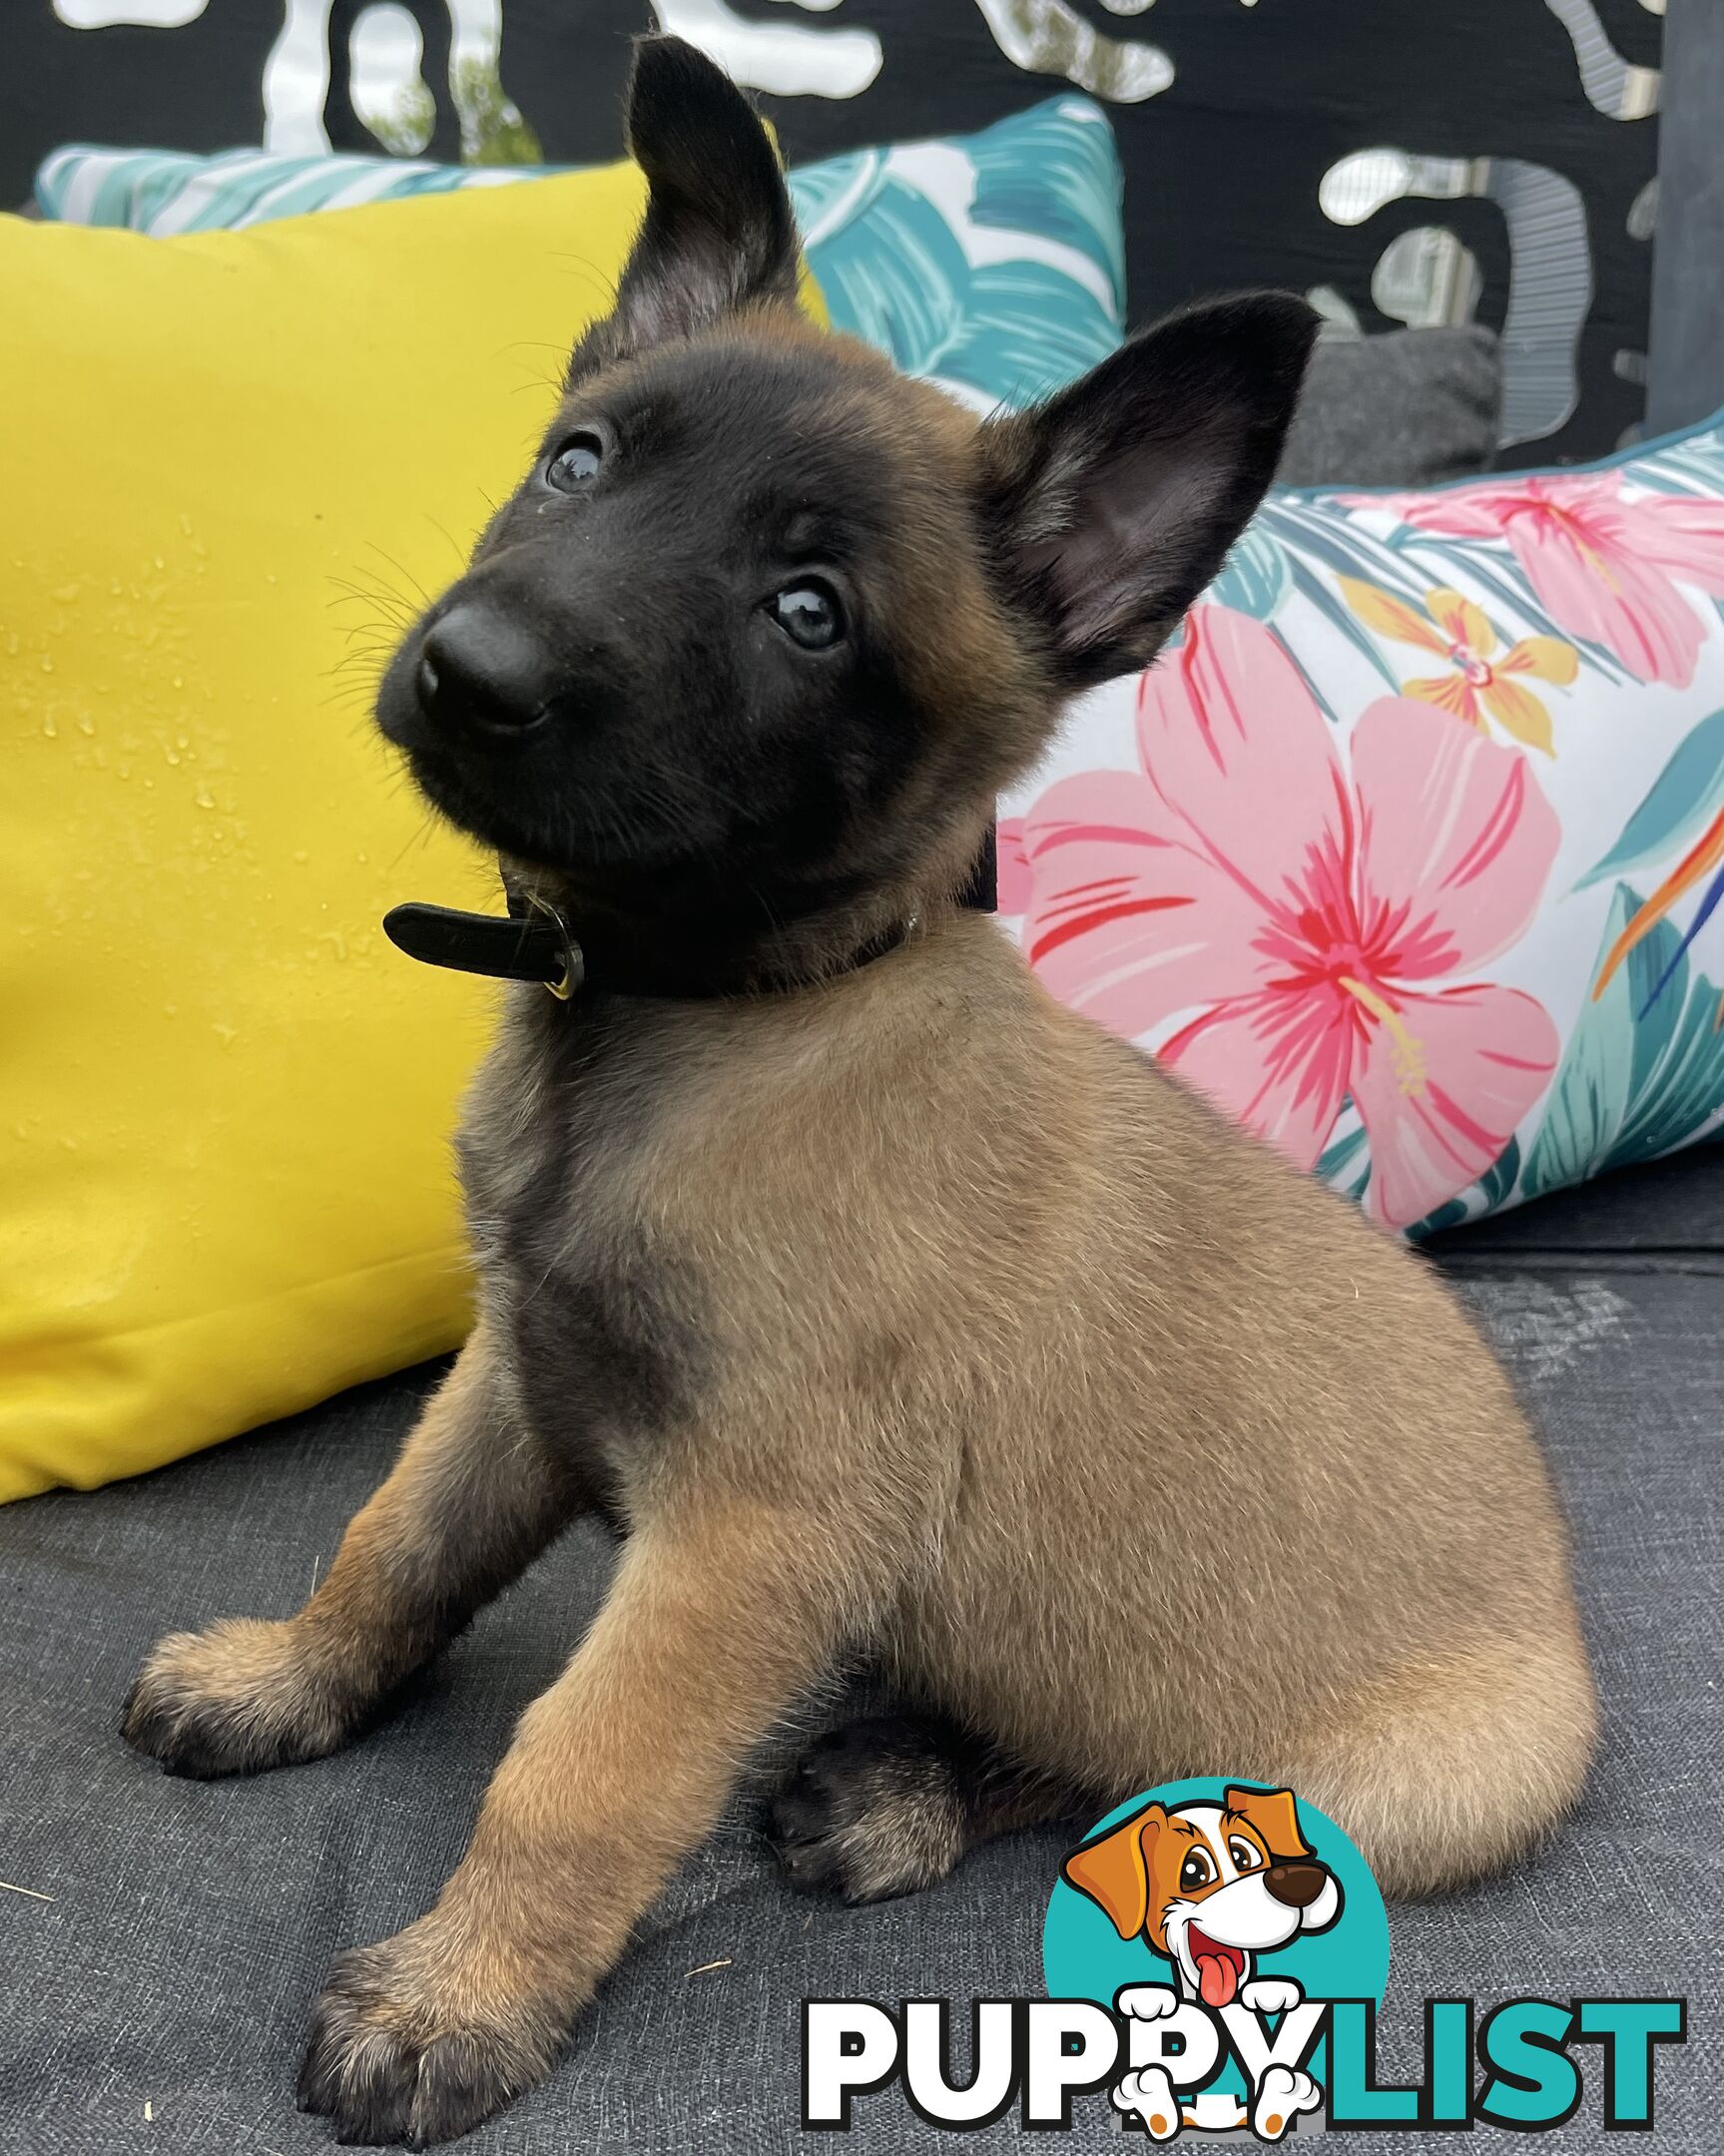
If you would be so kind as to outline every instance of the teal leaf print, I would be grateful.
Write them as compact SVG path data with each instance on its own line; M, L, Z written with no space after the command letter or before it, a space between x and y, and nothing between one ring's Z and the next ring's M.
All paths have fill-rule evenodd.
M1119 334L1101 305L1058 270L1034 262L1014 261L969 270L962 296L957 332L947 343L938 366L927 370L965 383L997 401L1019 407L1049 395L1085 371L1117 344Z
M1366 657L1383 677L1392 695L1401 695L1401 680L1389 663L1378 640L1369 633L1335 592L1308 568L1298 554L1291 557L1291 571L1295 588L1315 606L1341 635ZM1308 670L1301 666L1300 670L1328 717L1335 721L1336 715L1328 700L1318 692ZM1297 654L1289 653L1299 665Z
M863 214L883 183L883 154L877 150L863 150L799 168L786 177L804 247L820 246L831 231L841 230Z
M1067 384L1118 348L1123 336L1123 248L1119 157L1105 115L1087 101L1062 97L969 137L858 154L790 174L790 188L814 273L834 324L886 351L901 370L948 384L982 407L1031 403Z
M1335 576L1350 576L1394 588L1416 604L1425 589L1407 577L1390 550L1361 531L1326 514L1312 515L1296 497L1272 497L1246 534L1273 537L1279 530L1290 565L1292 584L1382 676L1391 694L1401 694L1401 679L1380 644L1309 564L1312 559ZM1332 719L1336 716L1320 694L1317 699Z
M1087 99L1067 97L1048 101L968 139L967 152L978 178L972 217L975 225L1005 232L1034 233L1096 263L1106 276L1113 319L1123 323L1126 305L1123 218L1123 174L1111 125L1100 107Z
M1724 443L1715 425L1683 441L1676 442L1628 464L1627 475L1633 483L1660 492L1704 497L1717 495L1724 486Z
M1630 815L1615 843L1575 887L1581 889L1665 855L1693 839L1724 801L1724 713L1723 709L1703 720L1680 742L1649 792Z
M1206 594L1212 601L1267 622L1274 616L1292 585L1291 566L1284 546L1256 523L1241 536Z
M1521 1172L1521 1156L1517 1139L1511 1137L1504 1151L1486 1172L1468 1191L1460 1193L1406 1232L1411 1240L1419 1240L1498 1210L1508 1203Z
M1585 1002L1552 1087L1542 1123L1529 1152L1521 1195L1530 1198L1618 1166L1649 1160L1703 1135L1724 1104L1724 1031L1719 1030L1720 986L1690 968L1674 924L1662 920L1626 957L1597 999ZM1599 966L1642 901L1630 884L1617 884L1598 952ZM1653 989L1667 975L1665 990L1654 999Z
M1346 1174L1364 1152L1368 1139L1362 1125L1358 1125L1338 1139L1333 1139L1316 1164L1314 1172L1317 1180L1333 1183Z
M969 267L957 238L937 209L916 189L879 174L855 200L851 216L836 229L830 217L809 243L810 263L825 296L832 324L886 352L901 370L916 374L939 372L962 323L963 295L969 282Z
M1431 583L1428 573L1405 560L1393 546L1378 540L1358 525L1324 510L1313 511L1296 498L1273 497L1258 521L1281 525L1286 540L1296 553L1310 554L1334 574L1350 576L1377 584L1417 603Z

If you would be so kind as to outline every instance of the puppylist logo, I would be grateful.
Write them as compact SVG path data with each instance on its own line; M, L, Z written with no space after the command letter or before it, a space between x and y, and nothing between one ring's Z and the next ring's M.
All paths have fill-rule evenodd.
M1298 2132L1488 2127L1528 2132L1563 2124L1590 2101L1604 2131L1652 2129L1657 2046L1685 2040L1686 2002L1675 1998L1510 1999L1483 2008L1466 1997L1426 2000L1422 2080L1392 2087L1376 2080L1376 2027L1389 1971L1390 1933L1381 1893L1363 1857L1334 1823L1291 1791L1206 1778L1158 1788L1109 1814L1062 1863L1042 1934L1046 1999L976 1999L968 2011L968 2073L955 2073L952 2000L806 2000L803 2024L803 2127L848 2131L856 2103L904 2104L928 2126L973 2130L1018 2107L1024 2127L1062 2131L1111 2107L1122 2127L1158 2142L1225 2134L1273 2145Z

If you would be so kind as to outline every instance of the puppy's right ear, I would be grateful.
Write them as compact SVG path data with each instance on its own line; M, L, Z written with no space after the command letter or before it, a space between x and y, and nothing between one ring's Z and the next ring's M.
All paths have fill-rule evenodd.
M1148 1857L1168 1817L1163 1805L1153 1803L1102 1837L1079 1847L1062 1864L1061 1875L1067 1883L1096 1902L1107 1914L1121 1938L1132 1938L1143 1930L1149 1913Z
M1224 1791L1223 1803L1227 1812L1239 1815L1257 1832L1275 1862L1309 1859L1313 1854L1300 1829L1295 1794L1289 1789L1229 1785Z
M569 377L667 340L688 337L737 307L766 300L795 301L799 244L790 199L772 143L747 99L723 71L686 41L670 36L638 40L627 103L628 148L650 183L647 213L623 273L613 314L589 330L574 351Z

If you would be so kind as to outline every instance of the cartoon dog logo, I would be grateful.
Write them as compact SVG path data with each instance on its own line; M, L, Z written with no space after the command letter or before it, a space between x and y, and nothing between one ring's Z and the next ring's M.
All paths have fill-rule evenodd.
M1197 2002L1217 2015L1237 2002L1257 2014L1281 2014L1300 2003L1303 1989L1291 1978L1255 1976L1255 1957L1335 1924L1343 1908L1340 1883L1303 1840L1292 1791L1229 1785L1220 1804L1194 1801L1171 1810L1153 1802L1102 1837L1073 1851L1061 1868L1064 1880L1103 1908L1122 1939L1139 1935L1173 1964L1178 1988L1144 1984L1121 1989L1115 2005L1123 2015L1148 2021L1164 2019ZM1212 2130L1245 2124L1247 2112L1232 2098L1200 2095L1183 2109L1165 2065L1129 2072L1112 2093L1117 2109L1137 2116L1151 2139L1168 2141L1185 2125ZM1305 2072L1273 2063L1253 2091L1249 2122L1259 2139L1277 2141L1323 2098L1317 2083Z

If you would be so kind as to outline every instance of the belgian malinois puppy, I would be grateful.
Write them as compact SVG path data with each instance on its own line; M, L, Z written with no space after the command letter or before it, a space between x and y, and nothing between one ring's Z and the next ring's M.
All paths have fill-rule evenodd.
M1292 296L1241 297L1171 317L1037 409L984 422L797 311L797 234L775 155L741 94L686 44L642 44L628 119L651 199L611 314L580 339L544 450L457 582L410 631L380 687L379 722L436 808L498 849L510 887L574 924L588 978L563 999L520 984L466 1110L459 1146L483 1301L471 1340L301 1613L163 1640L128 1703L126 1735L177 1773L246 1773L330 1753L584 1507L602 1507L627 1533L614 1585L563 1676L527 1713L438 1903L397 1936L341 1955L316 2008L299 2097L350 2141L430 2143L465 2131L543 2076L670 1870L708 1834L757 1739L841 1661L871 1656L904 1708L817 1745L777 1812L791 1880L862 1900L921 1887L1001 1830L1075 1816L1190 1772L1290 1785L1339 1819L1393 1893L1435 1889L1516 1857L1576 1796L1594 1739L1594 1705L1552 1489L1505 1379L1428 1267L1040 987L995 925L957 903L999 790L1033 764L1073 691L1148 663L1252 513L1275 467L1315 320Z

